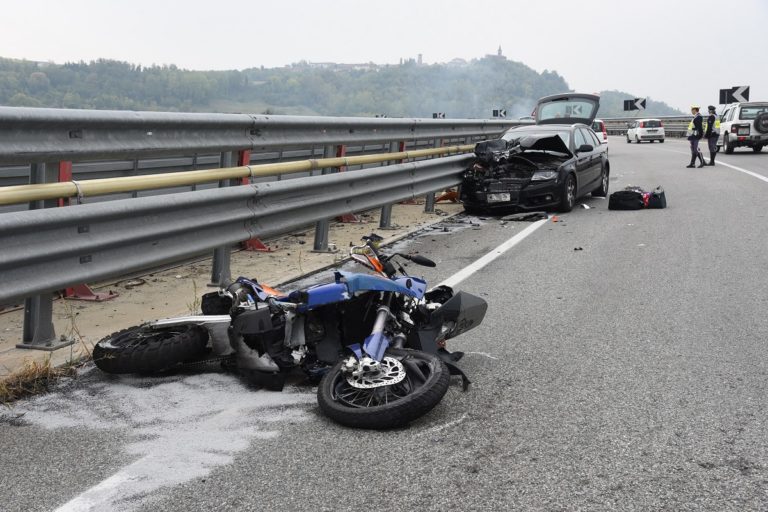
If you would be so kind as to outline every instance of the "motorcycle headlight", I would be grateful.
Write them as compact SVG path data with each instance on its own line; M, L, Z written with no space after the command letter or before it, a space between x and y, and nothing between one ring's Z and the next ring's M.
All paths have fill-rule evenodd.
M558 171L553 171L537 171L533 174L532 181L540 181L556 179L558 175Z

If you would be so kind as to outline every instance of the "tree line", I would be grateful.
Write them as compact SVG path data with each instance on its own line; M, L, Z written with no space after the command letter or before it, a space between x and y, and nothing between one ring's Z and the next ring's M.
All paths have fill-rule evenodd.
M368 65L354 66L331 64L320 66L302 62L279 68L253 68L224 71L198 71L181 69L173 65L144 67L125 62L104 59L88 62L54 64L0 58L0 105L40 107L197 112L233 112L349 116L427 117L438 111L454 118L488 118L493 109L506 109L509 118L529 115L538 97L570 90L567 82L555 71L537 72L524 64L495 55L484 58L447 64L420 65L411 60L399 65ZM621 101L632 96L614 92L610 102L601 102L600 116L621 116ZM647 113L658 115L680 113L664 104L650 101Z

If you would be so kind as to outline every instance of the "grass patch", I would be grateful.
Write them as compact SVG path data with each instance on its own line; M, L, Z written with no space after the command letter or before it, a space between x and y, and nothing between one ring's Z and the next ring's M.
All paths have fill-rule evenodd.
M77 368L82 362L71 362L59 367L53 367L49 358L42 362L31 360L26 361L23 367L14 372L0 382L0 403L6 405L22 398L47 392L61 378L76 376Z

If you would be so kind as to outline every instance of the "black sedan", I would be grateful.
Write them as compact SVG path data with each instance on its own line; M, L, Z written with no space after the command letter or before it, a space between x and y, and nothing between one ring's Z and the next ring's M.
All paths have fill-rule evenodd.
M589 193L604 198L608 192L610 169L607 150L589 127L599 107L599 96L579 94L565 94L542 98L537 106L536 125L516 127L509 130L500 139L478 143L475 149L477 158L473 166L464 173L460 197L466 211L470 213L489 213L514 210L547 210L554 209L564 212L571 211L578 198Z

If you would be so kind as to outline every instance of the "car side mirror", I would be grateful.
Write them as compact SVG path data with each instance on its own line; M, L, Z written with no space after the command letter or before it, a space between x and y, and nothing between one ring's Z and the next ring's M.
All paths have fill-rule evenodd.
M590 152L594 150L593 146L589 144L583 144L577 149L576 153Z

